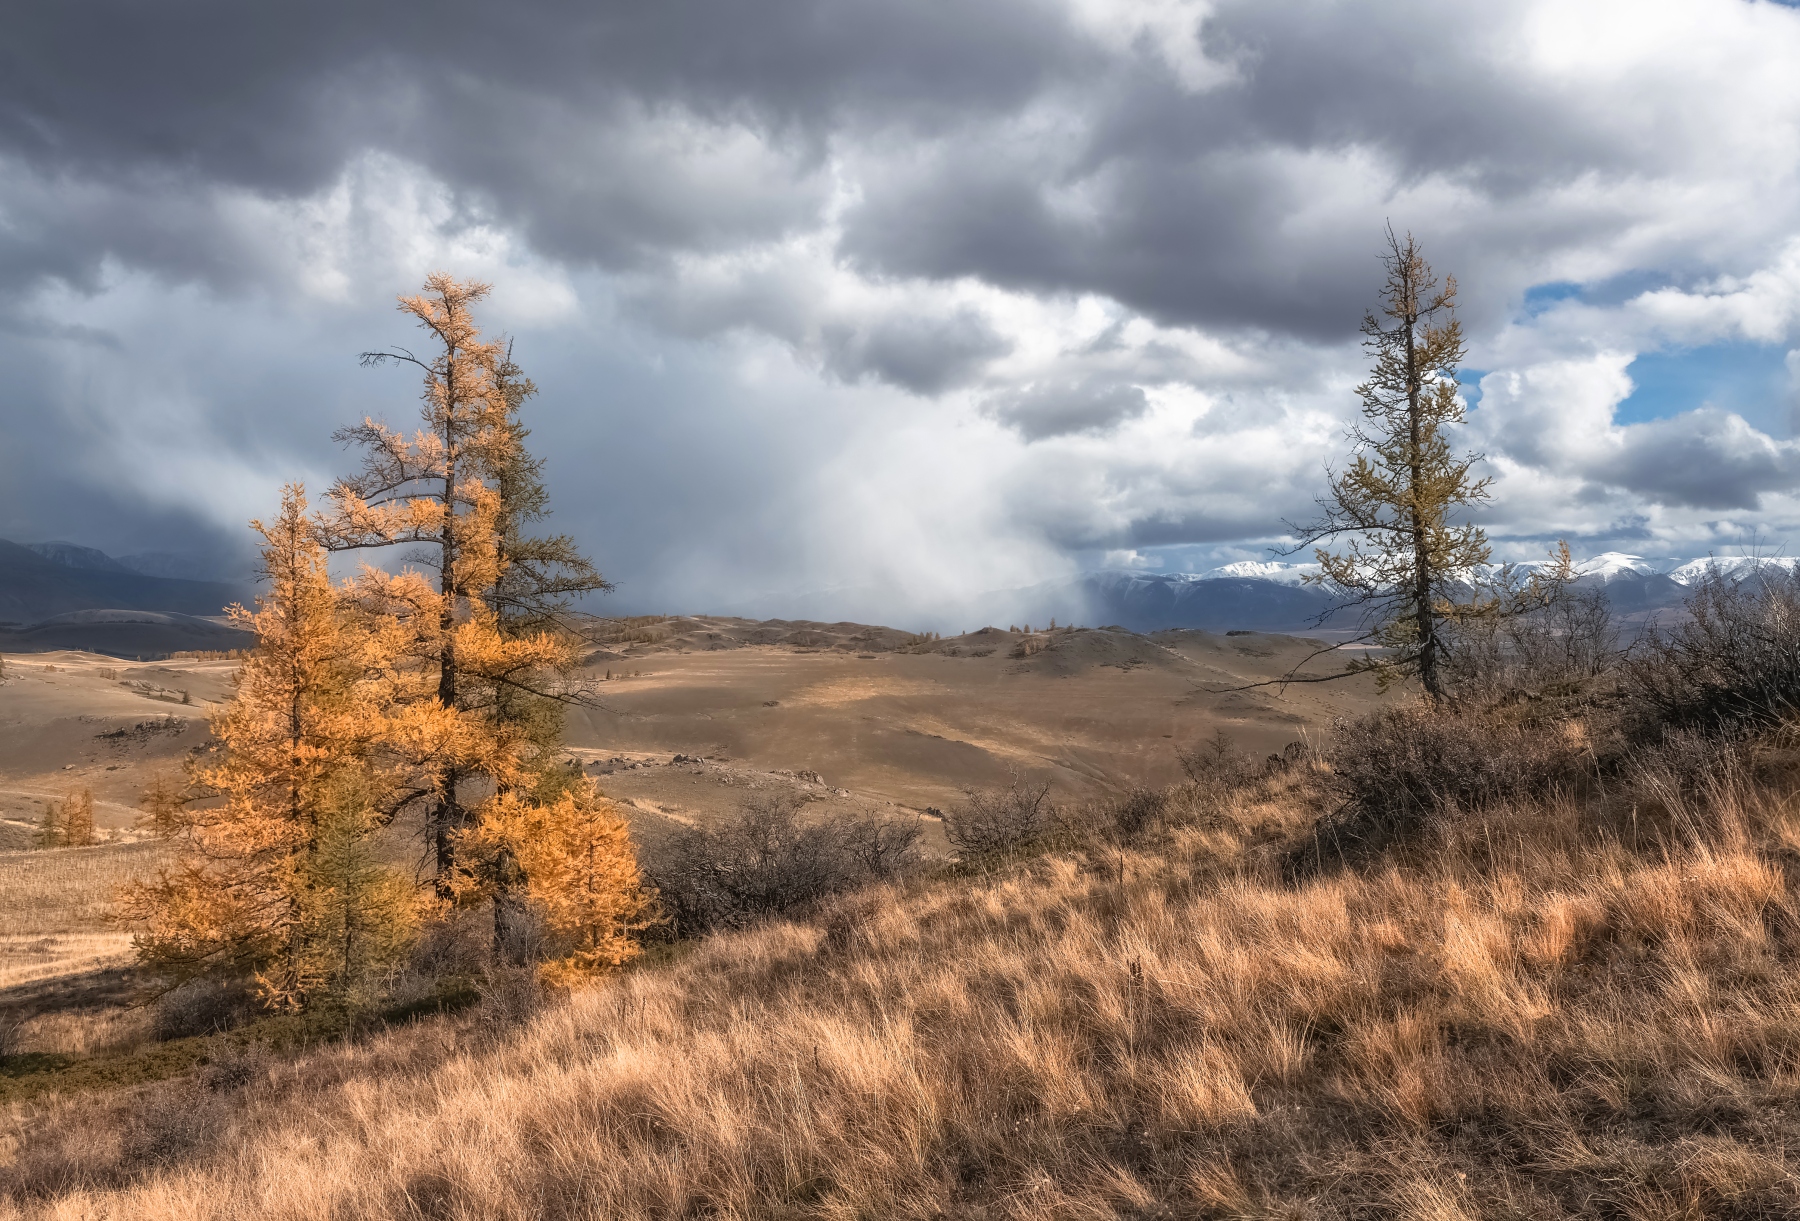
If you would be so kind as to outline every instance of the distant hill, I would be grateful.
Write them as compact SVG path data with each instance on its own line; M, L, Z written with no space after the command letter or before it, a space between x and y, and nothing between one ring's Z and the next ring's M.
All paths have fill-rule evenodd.
M0 539L0 623L27 625L76 611L107 609L162 612L194 616L218 615L229 603L251 599L253 591L241 585L150 576L135 572L101 551L64 543L25 546Z
M1076 591L1087 604L1087 622L1117 624L1138 633L1179 628L1212 630L1306 631L1335 624L1333 597L1318 588L1256 577L1163 575L1137 572L1088 573L1076 581Z
M179 652L245 649L255 646L255 635L207 619L176 613L132 610L100 609L73 611L25 627L0 627L0 652L25 653L75 650L128 659L155 659Z
M131 572L136 570L100 550L62 541L25 544L26 549L53 563L70 568L112 572Z

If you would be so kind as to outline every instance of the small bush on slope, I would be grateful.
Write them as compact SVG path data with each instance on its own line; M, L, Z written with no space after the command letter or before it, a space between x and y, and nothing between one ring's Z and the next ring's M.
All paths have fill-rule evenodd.
M942 814L945 835L965 860L1001 857L1021 851L1039 842L1055 828L1058 812L1049 799L1049 784L1021 781L1015 776L1013 784L1005 790L968 790L964 801Z
M1171 793L1168 834L1155 851L1050 856L986 878L863 891L832 902L809 925L779 921L699 941L687 959L584 992L500 1040L467 1040L469 1026L441 1023L324 1054L241 1086L206 1141L165 1163L133 1159L114 1136L145 1098L102 1097L46 1104L0 1186L19 1213L130 1217L997 1217L1096 1216L1778 1217L1800 1209L1789 1149L1800 1148L1799 910L1786 869L1800 854L1785 757L1776 749L1711 794L1708 819L1634 847L1599 800L1498 801L1367 867L1284 884L1275 848L1301 842L1316 814L1311 767L1262 778L1220 802Z
M1696 586L1685 601L1684 613L1669 629L1654 629L1633 649L1622 670L1622 684L1634 727L1640 736L1657 738L1670 726L1716 733L1774 724L1800 711L1800 572L1764 570L1741 580L1716 569Z
M708 826L685 828L649 857L644 873L660 894L661 904L676 934L691 937L714 929L743 927L771 917L793 913L870 880L892 880L909 872L918 862L918 822L845 819L834 822L809 822L800 818L804 799L791 794L759 794L748 799L735 815Z
M1473 813L1505 803L1543 801L1557 793L1581 790L1596 768L1580 723L1533 725L1509 721L1490 713L1443 709L1420 702L1391 706L1365 717L1338 723L1326 756L1339 806L1320 821L1317 839L1295 858L1303 865L1308 854L1341 862L1359 860L1415 839L1435 816Z

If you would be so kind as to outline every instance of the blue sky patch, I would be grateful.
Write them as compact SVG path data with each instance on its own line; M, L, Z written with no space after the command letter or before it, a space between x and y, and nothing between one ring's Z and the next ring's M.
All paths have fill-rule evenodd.
M1582 286L1576 282L1558 281L1533 286L1524 291L1523 310L1526 317L1534 317L1564 300L1580 297L1582 293Z
M1640 354L1627 369L1636 389L1616 408L1615 422L1623 424L1668 418L1707 405L1738 414L1756 428L1782 438L1792 433L1790 391L1782 346L1735 341L1690 348L1671 348Z
M1492 370L1464 368L1458 370L1457 379L1464 399L1470 409L1475 409L1479 407L1484 393L1479 382Z

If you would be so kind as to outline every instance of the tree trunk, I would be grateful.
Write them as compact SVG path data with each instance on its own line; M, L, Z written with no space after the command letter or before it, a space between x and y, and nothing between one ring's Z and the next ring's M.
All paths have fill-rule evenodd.
M1417 361L1416 315L1416 285L1411 283L1414 272L1409 258L1407 268L1409 305L1403 321L1406 329L1406 381L1410 450L1410 512L1414 567L1414 587L1411 594L1418 636L1418 669L1421 682L1428 696L1436 702L1444 695L1438 672L1438 643L1435 618L1431 602L1431 579L1429 545L1429 526L1420 491L1424 478L1422 446L1421 379Z
M454 573L456 558L455 521L456 439L453 428L455 393L455 348L448 346L446 365L446 416L444 441L447 455L443 493L445 517L442 527L440 564L441 628L439 695L441 707L452 710L457 706L456 661L450 634L454 627L456 584ZM457 793L458 773L453 767L444 776L444 792L433 812L436 894L445 901L452 897L452 879L455 863L455 834L464 820Z
M495 889L493 901L493 950L496 962L507 965L518 965L524 957L522 941L526 928L522 891L524 875L511 849L502 847L495 861Z

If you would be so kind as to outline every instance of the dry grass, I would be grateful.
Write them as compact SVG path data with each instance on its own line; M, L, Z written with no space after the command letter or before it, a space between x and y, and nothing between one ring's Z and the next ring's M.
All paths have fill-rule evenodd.
M103 931L109 928L107 917L114 892L121 883L154 869L164 849L152 842L127 842L88 847L0 853L0 931L12 937L40 936Z
M706 939L679 963L637 971L515 1027L441 1021L281 1066L255 1065L136 1093L53 1102L15 1112L7 1197L16 1216L153 1218L1176 1217L1777 1217L1800 1210L1790 1148L1800 1147L1800 914L1790 871L1800 860L1800 827L1781 783L1738 783L1711 793L1707 817L1635 847L1576 801L1556 800L1438 823L1401 855L1285 883L1280 861L1315 816L1306 763L1231 798L1177 793L1168 837L1153 849L1050 855L1005 874L862 891L805 924L784 922Z
M0 853L0 1024L5 1025L14 1052L85 1055L132 1045L146 1038L151 1017L142 1009L125 1009L118 1004L119 972L132 964L129 933L107 922L113 895L120 882L155 868L162 850L154 843L117 843L100 846Z
M69 974L121 965L130 960L130 937L128 933L115 931L102 933L80 933L53 935L27 934L0 934L0 991L22 985Z

